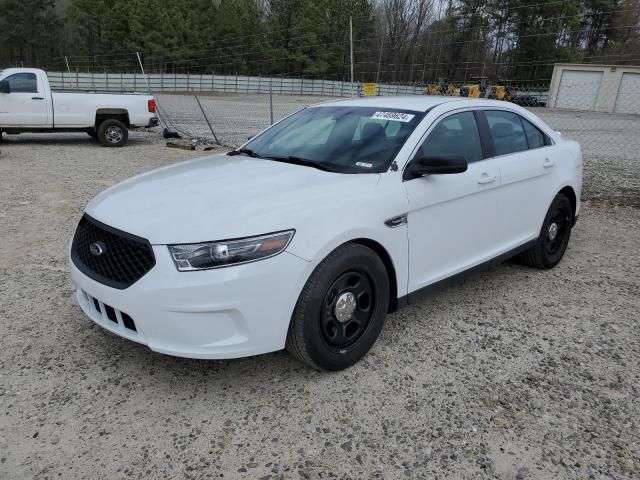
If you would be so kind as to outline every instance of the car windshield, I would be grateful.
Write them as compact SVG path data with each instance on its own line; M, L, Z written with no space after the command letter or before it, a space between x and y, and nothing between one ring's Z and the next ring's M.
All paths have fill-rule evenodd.
M285 119L251 141L244 146L244 152L253 156L299 164L341 173L377 173L386 171L402 146L424 116L424 112L374 107L319 106L304 109Z

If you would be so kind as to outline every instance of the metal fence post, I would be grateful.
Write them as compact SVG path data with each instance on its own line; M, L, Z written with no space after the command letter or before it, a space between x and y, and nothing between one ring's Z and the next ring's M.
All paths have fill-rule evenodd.
M202 106L198 97L194 91L194 96L198 105L213 136L215 141L218 145L221 145L206 114Z
M274 122L273 111L273 102L272 87L272 83L270 79L269 86L269 93L270 113L270 123L272 126Z

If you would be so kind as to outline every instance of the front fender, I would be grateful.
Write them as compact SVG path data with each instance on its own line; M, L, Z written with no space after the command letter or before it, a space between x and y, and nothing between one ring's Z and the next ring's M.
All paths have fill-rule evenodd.
M394 270L397 284L397 298L407 295L408 281L408 257L407 228L406 224L395 228L382 227L387 229L357 228L344 231L337 234L310 242L293 242L288 249L289 252L309 262L306 274L308 278L316 267L335 249L346 243L365 240L376 243L387 252Z

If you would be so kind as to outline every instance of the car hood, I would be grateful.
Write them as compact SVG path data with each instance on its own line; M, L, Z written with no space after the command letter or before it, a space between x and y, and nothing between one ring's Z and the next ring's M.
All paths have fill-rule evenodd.
M188 243L236 238L295 228L297 224L314 216L319 209L335 208L338 216L341 208L348 208L347 199L362 190L369 190L377 184L380 174L339 174L291 164L242 156L230 156L222 154L200 158L162 168L130 178L100 193L87 205L86 212L92 217L115 228L146 238L153 244Z

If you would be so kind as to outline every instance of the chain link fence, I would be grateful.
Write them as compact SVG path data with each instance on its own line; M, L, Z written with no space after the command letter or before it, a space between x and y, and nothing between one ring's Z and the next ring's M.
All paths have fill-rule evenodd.
M423 85L377 85L376 95L442 95L490 98L516 103L529 109L565 137L578 141L581 145L585 160L585 188L582 199L625 205L640 206L640 80L640 71L629 76L619 75L616 82L606 82L601 76L590 74L582 77L570 71L562 73L548 84L530 85L490 85L485 82ZM166 129L177 132L184 140L205 143L219 143L229 148L238 146L272 123L308 105L337 98L351 96L351 84L347 82L282 78L199 75L149 75L149 88L157 97L162 120ZM147 91L146 79L140 74L74 74L48 73L54 89L76 89L94 91ZM353 86L354 95L364 94L362 84Z

